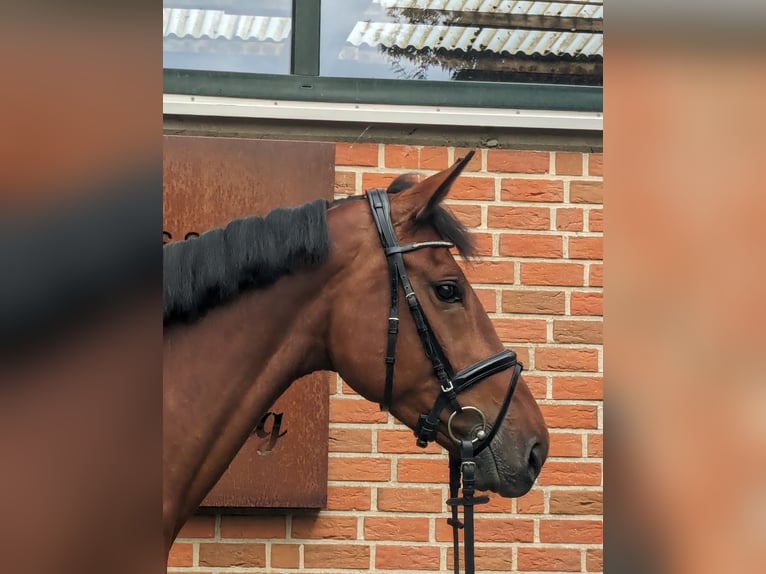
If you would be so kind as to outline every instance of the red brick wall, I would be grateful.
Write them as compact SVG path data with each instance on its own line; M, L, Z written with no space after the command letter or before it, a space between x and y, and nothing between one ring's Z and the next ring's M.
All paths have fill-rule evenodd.
M511 345L526 366L525 378L540 403L551 433L551 453L534 489L516 501L493 496L489 504L478 507L476 526L478 572L600 572L602 568L602 316L603 166L601 154L484 149L478 152L452 190L448 204L475 233L482 258L466 270L503 340ZM446 523L447 463L440 447L416 448L411 432L339 381L330 399L330 423L328 509L317 514L294 512L265 516L196 516L181 533L171 555L169 571L221 573L247 567L253 572L345 572L448 571L452 560L451 533ZM419 169L427 173L447 167L466 150L443 147L337 143L336 194L340 196L387 184L400 173Z

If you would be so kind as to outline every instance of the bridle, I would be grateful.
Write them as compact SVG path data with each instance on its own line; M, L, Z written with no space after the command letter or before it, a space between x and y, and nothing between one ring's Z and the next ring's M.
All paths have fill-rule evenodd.
M475 496L475 456L489 446L506 414L520 374L523 368L513 351L506 349L479 361L457 372L452 367L428 322L407 274L403 254L424 248L450 248L454 246L450 241L425 241L399 245L391 219L391 208L387 192L382 189L367 190L367 196L373 217L388 264L391 290L387 346L385 361L385 386L381 409L388 410L392 398L396 343L399 330L399 284L401 283L404 295L426 355L431 362L440 388L440 392L430 413L420 415L415 431L417 446L424 447L437 438L441 412L448 406L452 409L447 425L447 432L460 446L460 459L450 454L450 498L446 501L453 511L448 523L453 527L454 561L454 573L459 574L459 530L464 528L465 564L466 574L474 574L474 539L473 506L488 502L488 496ZM458 394L488 377L512 367L513 371L508 390L494 423L488 429L485 414L474 406L462 406L458 400ZM481 420L480 428L474 427L469 438L459 438L452 429L454 420L460 413L475 412ZM464 523L458 520L458 506L464 506ZM462 497L458 496L462 477Z

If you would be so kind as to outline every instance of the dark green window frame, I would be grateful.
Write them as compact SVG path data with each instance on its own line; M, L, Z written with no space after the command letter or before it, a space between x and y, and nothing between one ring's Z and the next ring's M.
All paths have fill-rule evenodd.
M476 107L573 111L586 112L603 112L603 87L590 86L463 81L440 81L319 77L320 16L320 0L293 0L291 75L280 75L169 69L163 69L164 92L170 94L303 101L405 105Z

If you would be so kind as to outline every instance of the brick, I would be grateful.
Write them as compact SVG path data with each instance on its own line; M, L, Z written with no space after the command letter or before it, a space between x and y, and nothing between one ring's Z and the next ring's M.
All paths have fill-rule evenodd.
M300 565L300 546L297 544L271 544L271 564L272 568L288 568L297 569Z
M601 464L597 462L553 461L549 460L544 464L541 472L537 480L537 484L541 486L553 486L557 485L566 486L601 486Z
M601 344L603 341L603 320L559 320L557 319L553 321L553 338L555 342L564 343L595 344Z
M475 507L475 511L478 513L510 513L512 510L512 499L503 498L496 494L490 493L481 493L489 495L489 502ZM443 519L437 519L436 523L437 525Z
M597 428L597 410L595 405L579 405L544 404L539 406L549 428L564 428L593 429Z
M603 448L603 434L598 433L587 434L587 449L588 457L602 458L604 453Z
M217 542L215 543L201 543L199 547L199 564L203 566L228 567L266 567L266 548L265 544L246 543L227 543Z
M419 146L405 145L397 145L389 144L384 147L385 166L395 168L420 169L427 169L440 170L448 167L448 151L446 147Z
M584 265L572 263L521 262L520 277L521 283L525 285L574 286L583 286Z
M408 429L379 429L377 435L378 435L377 448L378 452L383 453L408 454L419 454L428 453L439 454L443 451L440 446L434 443L430 443L426 448L421 448L416 445L416 440L412 430Z
M537 174L549 173L549 153L540 151L502 150L488 150L487 155L487 169L491 172L505 172Z
M356 174L352 172L335 171L335 178L334 191L335 195L352 195L356 194Z
M552 398L559 400L603 400L603 378L600 376L561 376L552 378Z
M570 296L570 311L571 315L584 315L603 316L603 293L599 292L581 292L573 291Z
M583 154L574 152L555 152L555 171L557 175L569 175L578 176L583 175Z
M337 142L335 153L335 165L360 166L378 166L378 144L353 143Z
M367 570L370 565L370 548L368 545L348 544L321 544L306 544L304 547L304 568L311 568L338 569L362 569Z
M357 516L320 515L294 516L292 522L291 537L294 539L356 539L357 533Z
M550 547L542 548L537 547L533 548L518 548L518 567L520 571L572 572L576 572L580 571L581 561L581 554L579 549Z
M490 228L501 229L515 229L546 230L550 229L550 208L546 207L505 206L491 205L488 208L487 226Z
M461 176L455 182L450 189L449 196L452 199L475 200L491 201L495 199L495 177L481 177Z
M454 161L458 161L460 159L465 157L470 151L475 151L474 155L465 168L464 172L477 172L482 170L482 152L480 149L470 148L455 148L454 153Z
M544 495L543 491L533 487L526 495L516 499L516 509L518 514L539 514L544 512Z
M603 259L603 237L569 237L568 242L568 257L571 259L594 259L599 260Z
M591 209L588 214L589 224L589 231L594 232L604 232L603 215L603 209Z
M431 546L392 546L379 544L376 548L375 568L383 570L405 570L409 571L418 570L428 570L426 571L438 570L440 565L440 548Z
M372 452L372 433L371 429L350 428L336 427L331 426L329 430L329 443L329 452L368 453Z
M502 312L507 313L542 314L548 314L563 315L565 311L565 293L562 291L543 291L521 290L502 290Z
M341 394L346 395L350 395L358 397L362 397L357 392L344 381L341 380Z
M603 181L572 181L570 184L569 201L572 203L584 203L599 204L603 203Z
M205 515L196 515L189 518L180 531L177 538L211 538L215 536L215 516Z
M588 175L593 176L603 176L603 153L592 153L588 155Z
M387 412L382 412L377 404L358 398L333 397L330 399L329 412L329 418L330 422L341 423L365 423L386 422L388 417Z
M579 515L602 515L603 511L603 494L599 491L581 491L573 490L559 491L553 490L550 495L550 514L556 514Z
M397 465L397 472L396 479L398 482L411 483L434 483L443 484L449 482L449 466L443 459L435 457L425 458L424 457L412 458L399 458Z
M284 538L286 535L286 520L284 516L275 515L235 516L225 515L221 517L221 536L224 538Z
M480 256L493 256L493 236L491 233L483 232L471 232L470 237L475 250L475 255Z
M474 227L480 227L482 218L481 215L481 205L448 203L447 207L454 215L464 225L469 228Z
M364 540L371 540L419 541L429 541L429 519L424 517L378 516L370 516L364 518Z
M345 486L327 486L327 510L369 510L371 507L371 487Z
M579 349L557 348L546 347L536 349L535 354L535 370L562 371L598 371L598 351L595 349Z
M496 289L473 289L480 302L482 306L487 313L493 313L497 312L496 293Z
M477 516L475 520L475 538L477 542L532 542L534 538L534 520L525 518L500 518ZM436 540L440 542L452 541L452 529L445 520L438 520L436 524Z
M555 225L557 230L564 231L583 231L584 219L583 210L580 208L557 208L555 211Z
M603 264L591 264L590 267L588 277L588 285L594 287L603 287Z
M381 511L402 512L441 512L443 505L443 494L441 488L415 488L401 487L397 488L385 487L380 487L378 491L377 509Z
M547 327L545 319L520 319L496 318L492 321L498 336L503 341L508 343L523 342L546 342L547 338Z
M473 261L469 263L461 262L461 266L468 281L473 284L513 284L515 275L515 264L511 261L483 260L481 261Z
M523 376L522 374L521 380L525 383L535 399L545 399L547 396L547 378L544 376L529 375ZM525 364L522 360L523 365Z
M563 543L572 543L595 544L601 543L603 539L603 524L601 520L554 520L549 519L540 521L540 542Z
M550 442L548 456L555 457L581 457L583 448L582 443L582 435L573 433L549 432ZM555 428L545 419L551 429Z
M391 183L399 174L383 173L366 172L362 174L362 192L372 188L387 188Z
M517 356L517 360L523 364L527 370L531 365L530 354L530 350L529 346L523 346L519 344L514 344L512 348L515 352Z
M168 566L181 567L193 565L193 544L189 543L185 543L175 542L171 548L168 557Z
M388 481L391 476L391 460L374 457L336 457L332 456L328 458L328 479L340 481Z
M501 201L508 201L535 202L562 202L564 199L564 190L563 181L558 180L524 179L514 178L509 179L503 179L501 182Z
M507 233L500 236L499 247L499 256L522 257L561 258L563 253L563 238L560 236L544 235L512 234Z
M512 551L511 547L507 545L501 546L481 546L475 548L475 560L477 573L486 571L508 573L513 571L513 564ZM453 565L453 548L449 547L447 553L447 565Z
M586 550L586 572L603 572L603 549L594 549L590 548Z

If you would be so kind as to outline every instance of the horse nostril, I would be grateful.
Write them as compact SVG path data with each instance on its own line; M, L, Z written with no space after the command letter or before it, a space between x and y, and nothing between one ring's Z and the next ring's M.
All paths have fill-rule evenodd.
M544 461L542 445L536 441L530 450L528 461L531 476L535 479L539 474Z

